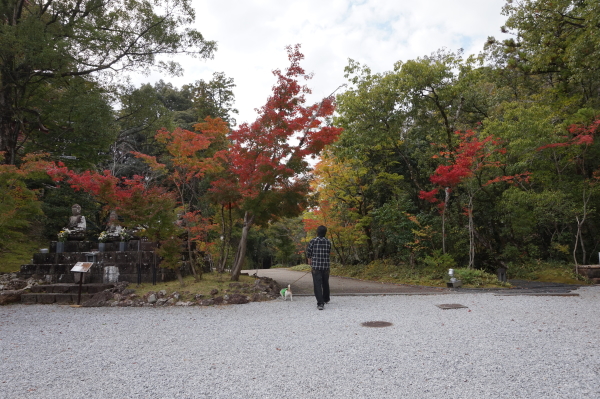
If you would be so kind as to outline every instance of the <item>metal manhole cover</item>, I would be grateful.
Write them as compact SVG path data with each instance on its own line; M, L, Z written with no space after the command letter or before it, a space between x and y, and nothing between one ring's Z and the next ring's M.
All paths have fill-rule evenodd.
M385 327L392 326L393 324L389 322L381 321L367 321L369 322L365 322L361 323L362 326L367 327Z
M454 309L467 308L466 306L459 304L441 304L439 305L435 305L438 307L445 310L448 309Z

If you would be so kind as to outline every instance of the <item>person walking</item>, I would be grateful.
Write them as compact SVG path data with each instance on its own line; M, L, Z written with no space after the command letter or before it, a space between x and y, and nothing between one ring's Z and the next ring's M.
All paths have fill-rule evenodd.
M317 302L317 306L319 310L323 310L325 304L330 301L329 275L330 271L330 262L331 242L325 236L328 229L322 225L317 228L317 236L310 241L307 247L306 254L308 263L311 267L314 288L314 292Z

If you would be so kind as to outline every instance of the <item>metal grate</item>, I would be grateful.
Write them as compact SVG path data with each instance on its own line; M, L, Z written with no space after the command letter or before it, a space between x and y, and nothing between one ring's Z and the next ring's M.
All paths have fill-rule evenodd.
M389 322L381 321L367 321L369 322L365 322L361 323L362 326L367 327L378 327L376 328L392 326L393 324Z
M448 309L454 309L467 308L466 306L459 304L441 304L439 305L435 305L438 307L445 310Z

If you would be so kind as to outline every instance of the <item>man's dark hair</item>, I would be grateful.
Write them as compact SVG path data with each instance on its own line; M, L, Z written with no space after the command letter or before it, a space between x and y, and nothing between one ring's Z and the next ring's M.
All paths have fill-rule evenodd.
M327 228L325 226L321 225L317 227L317 236L320 237L325 237L327 230Z

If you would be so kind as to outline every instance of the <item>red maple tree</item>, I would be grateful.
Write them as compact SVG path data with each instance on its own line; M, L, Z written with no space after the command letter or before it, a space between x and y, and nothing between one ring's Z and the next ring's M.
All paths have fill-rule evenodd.
M264 106L258 110L259 115L252 124L244 123L229 134L231 145L229 149L218 154L224 160L229 174L214 182L212 190L215 195L220 194L228 196L244 213L242 234L231 273L233 281L238 280L245 256L248 233L252 225L265 223L283 216L298 215L305 205L305 197L309 189L307 174L311 170L306 158L317 156L324 147L336 140L342 129L326 125L326 121L333 113L335 108L333 95L307 107L305 95L311 92L307 86L300 83L300 79L307 80L311 78L299 64L304 57L300 50L300 45L286 47L290 66L283 72L277 69L272 72L278 78L271 95Z
M187 236L186 245L192 273L198 281L202 278L202 268L196 268L199 254L205 252L211 244L207 241L207 235L212 226L210 220L202 215L199 209L193 209L190 198L194 197L193 193L198 182L208 173L213 173L220 169L219 159L223 155L213 156L208 156L207 151L213 142L223 142L229 130L227 123L220 118L207 117L204 121L195 125L195 132L179 128L171 132L165 129L159 130L155 137L158 142L164 145L170 156L170 166L157 161L156 157L133 151L134 156L143 160L153 171L165 174L166 178L174 187L181 206L179 226L185 230ZM192 243L195 243L196 251L192 247Z
M430 177L430 181L437 187L432 190L419 192L419 198L432 203L437 203L442 213L442 236L443 250L445 254L445 213L453 190L460 184L466 184L469 201L466 209L466 213L469 219L470 251L469 268L474 267L474 239L473 200L477 191L483 187L502 181L508 182L525 181L529 180L529 172L511 176L498 176L475 188L468 184L481 170L488 168L498 169L503 165L498 161L494 159L494 154L506 154L506 149L502 147L500 141L491 136L480 139L476 131L468 130L464 132L458 131L454 133L459 137L459 143L454 151L442 151L433 158L446 158L449 164L439 165ZM437 194L444 191L444 200L438 199Z

